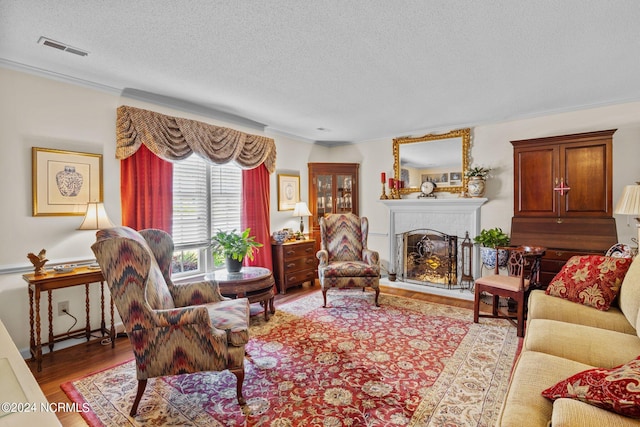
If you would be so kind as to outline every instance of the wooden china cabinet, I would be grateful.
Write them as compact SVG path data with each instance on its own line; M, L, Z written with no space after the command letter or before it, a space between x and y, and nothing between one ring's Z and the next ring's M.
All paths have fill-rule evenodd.
M316 250L319 250L321 239L319 225L319 220L325 215L333 213L350 213L358 214L358 185L359 163L308 163L309 181L309 208L312 214L310 221L310 237L316 241Z
M548 249L541 262L541 283L546 286L572 255L603 254L618 240L612 204L612 147L614 129L586 133L525 140L511 141L514 148L514 213L511 230L511 244L543 246Z

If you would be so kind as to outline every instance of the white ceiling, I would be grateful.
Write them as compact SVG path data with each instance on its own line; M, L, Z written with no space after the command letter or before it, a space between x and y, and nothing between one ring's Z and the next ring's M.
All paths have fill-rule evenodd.
M89 83L110 90L157 95L246 118L265 125L267 129L327 143L403 136L426 130L445 131L462 127L640 99L640 1L636 0L347 0L106 0L0 0L0 65L44 72L57 77ZM90 52L85 58L37 44L41 35Z

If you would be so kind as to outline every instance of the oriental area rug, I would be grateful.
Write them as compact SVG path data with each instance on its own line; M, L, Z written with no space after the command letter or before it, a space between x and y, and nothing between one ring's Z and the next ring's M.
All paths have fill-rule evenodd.
M252 317L243 392L248 404L240 408L235 397L235 377L229 372L209 372L150 379L135 418L128 415L137 387L134 362L130 361L61 385L73 402L90 404L91 410L82 414L91 426L187 425L200 426L262 426L275 427L298 426L492 426L498 414L518 348L516 329L504 320L488 319L474 325L472 310L381 294L379 308L373 304L373 293L360 290L334 290L328 292L328 308L322 308L322 294L316 292L276 307L277 312L266 323L261 315Z

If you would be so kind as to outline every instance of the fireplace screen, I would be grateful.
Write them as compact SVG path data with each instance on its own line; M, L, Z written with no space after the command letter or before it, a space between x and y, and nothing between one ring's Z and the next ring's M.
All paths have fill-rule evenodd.
M428 284L438 284L450 287L457 284L457 236L453 236L429 229L417 229L398 235L402 250L401 256L402 270L401 274L404 281Z

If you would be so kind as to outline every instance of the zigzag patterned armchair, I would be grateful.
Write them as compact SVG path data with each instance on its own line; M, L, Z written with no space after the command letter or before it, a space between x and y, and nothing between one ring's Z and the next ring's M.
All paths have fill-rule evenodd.
M210 281L176 284L170 280L171 263L174 246L170 235L161 230L149 229L138 232L128 227L116 227L96 232L97 241L92 248L111 292L112 297L124 324L134 352L137 370L138 388L130 414L135 416L141 398L144 392L148 378L206 371L222 371L228 369L237 377L237 398L240 405L246 404L242 392L244 369L245 345L248 341L249 305L247 298L231 299L221 296L217 283Z
M368 218L349 213L347 214L331 214L320 219L321 248L316 255L319 260L318 272L324 301L323 307L326 307L326 298L327 290L331 288L363 288L370 287L375 290L375 305L378 306L380 269L378 252L367 249L368 227Z

